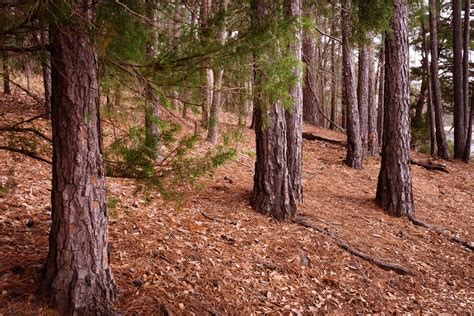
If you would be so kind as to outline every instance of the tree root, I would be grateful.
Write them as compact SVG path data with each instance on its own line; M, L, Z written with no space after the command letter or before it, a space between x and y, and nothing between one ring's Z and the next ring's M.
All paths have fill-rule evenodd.
M400 274L407 275L414 275L414 272L398 264L390 262L377 258L371 256L353 247L343 240L339 239L336 234L330 231L326 228L321 227L309 222L305 220L300 217L292 218L293 223L306 227L321 233L329 237L334 240L337 245L341 248L347 251L353 255L371 263L381 268L386 270L390 270Z
M441 228L431 224L427 223L412 215L408 215L409 220L415 225L418 226L426 228L435 232L441 235L447 236L449 240L455 243L457 243L465 247L470 250L474 250L474 244L471 242L462 239L454 235L452 232L445 228Z

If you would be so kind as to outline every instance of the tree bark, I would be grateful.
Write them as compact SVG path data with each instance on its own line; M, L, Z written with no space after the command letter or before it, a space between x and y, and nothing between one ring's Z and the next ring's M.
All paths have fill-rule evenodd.
M303 71L299 63L292 69L293 74L296 78L296 82L290 93L294 102L293 107L285 113L287 124L288 166L294 198L298 203L303 203L303 190L301 181L302 173L302 149L303 99L303 89L302 85L303 77ZM301 15L302 7L301 0L284 0L285 17L290 21L294 31L294 40L290 45L289 49L295 60L301 63L302 59L302 40Z
M2 56L2 64L3 70L2 68L3 78L3 93L10 96L11 92L9 75L10 74L9 67L9 62L8 53L5 51L3 51Z
M468 163L470 159L472 138L473 127L474 107L474 94L471 94L471 100L470 113L469 117L467 134L465 148L464 152L463 161L466 163Z
M45 113L49 116L51 109L51 63L49 51L45 49L43 53L42 65L43 81L45 101ZM40 34L41 40L41 45L46 46L49 44L49 35L47 30L42 30Z
M317 113L318 101L315 94L312 93L312 91L316 91L316 75L317 71L316 48L316 43L315 39L311 35L304 31L303 36L303 53L302 57L307 69L305 72L304 80L303 93L303 120L307 123L314 125L318 125L319 119Z
M385 72L386 80L384 123L384 137L382 149L382 158L377 187L376 203L392 216L414 215L411 168L410 163L410 116L409 93L409 67L408 52L409 48L408 25L408 7L407 0L394 0L394 11L391 24L391 31L386 33L385 45L386 55Z
M369 60L368 49L366 44L360 44L359 47L358 78L357 89L357 97L359 114L360 128L360 133L362 149L362 155L364 159L367 155L368 135L368 109L369 87Z
M468 162L470 155L470 147L472 135L472 117L473 113L472 108L472 94L471 97L471 111L469 116L469 71L470 37L470 16L471 0L464 0L464 7L463 48L463 97L465 113L466 136L466 146L463 155L463 161Z
M429 63L429 57L430 53L428 47L426 36L426 31L425 24L424 20L421 21L422 33L422 50L423 56L422 61L422 65L424 69L425 81L426 81L428 101L427 104L428 115L430 131L430 150L431 156L435 156L436 142L436 135L434 118L435 118L434 110L433 105L433 96L431 86L432 88L431 79L431 75Z
M349 14L350 10L350 0L343 0L341 8L341 15L342 49L343 85L344 92L343 95L344 106L346 110L347 122L346 121L347 139L347 152L345 162L349 167L360 170L363 166L363 154L360 133L359 113L357 104L356 89L354 81L352 55L352 51L350 43L351 23Z
M431 77L433 100L433 106L435 114L436 138L438 150L438 155L443 159L448 160L450 157L444 129L443 109L439 75L438 58L438 50L437 19L436 0L429 0L429 12L430 34L431 68Z
M262 69L256 64L254 70L255 76L254 95L255 117L256 153L254 184L251 202L252 207L261 213L269 215L279 220L283 220L294 216L297 209L288 166L287 143L287 126L285 116L285 111L280 101L273 102L267 105L269 98L262 89L266 79ZM271 17L269 10L270 0L251 0L252 28L256 29L264 27ZM258 54L254 51L254 57Z
M159 111L159 104L155 89L150 80L148 80L145 87L145 144L149 151L150 157L158 161L160 157L159 142L160 144ZM152 30L146 50L146 56L152 60L155 58L157 41L156 33ZM154 0L146 1L145 14L149 21L153 21L156 26L157 18Z
M336 55L335 50L336 42L334 39L331 44L331 99L331 113L330 117L331 119L330 128L331 130L335 130L337 129L335 125L334 126L334 122L336 122L337 116L337 106L336 102L337 86L337 74Z
M49 240L49 251L42 288L46 292L50 294L51 301L61 314L103 314L107 312L116 294L116 287L112 274L107 250L108 236L108 222L105 187L105 173L99 109L99 84L98 61L96 49L89 34L94 14L89 2L84 0L75 0L66 5L60 0L49 7L55 16L60 17L71 7L73 11L68 17L76 17L73 22L60 19L51 24L52 92L52 124L53 146L52 193L52 225Z
M378 136L377 131L377 111L375 98L376 94L376 73L373 60L374 60L374 49L371 43L368 47L368 56L369 64L368 71L369 75L368 96L368 137L367 154L373 157L379 156Z
M452 71L453 77L454 112L453 110L454 118L454 159L462 159L464 153L466 133L467 132L465 124L466 120L466 109L464 101L463 82L463 39L462 41L463 31L461 25L461 0L452 0L452 9L453 19L452 23L453 39L453 67Z
M424 73L422 75L420 91L417 99L415 105L415 114L413 118L412 124L415 126L420 126L423 122L423 110L426 98L427 92L427 79ZM425 63L424 56L422 59L422 65Z
M209 111L212 105L213 99L214 73L209 64L209 60L207 60L206 63L207 64L205 69L206 79L206 83L203 90L204 98L202 108L202 117L201 126L207 129L209 125ZM205 45L210 35L210 28L209 21L212 8L212 0L202 0L201 5L200 17L201 27L201 40Z
M385 58L384 45L382 42L379 54L379 64L378 97L377 121L377 127L379 146L383 145L382 144L383 136L383 128L384 108L385 74Z
M215 77L212 101L210 111L208 130L208 134L207 138L213 145L217 144L218 136L218 130L220 110L221 105L222 85L224 69L220 68L214 70ZM222 27L220 33L220 44L224 47L227 37L227 33L224 20L222 23ZM224 15L227 9L228 1L230 0L220 0L219 5L220 14Z

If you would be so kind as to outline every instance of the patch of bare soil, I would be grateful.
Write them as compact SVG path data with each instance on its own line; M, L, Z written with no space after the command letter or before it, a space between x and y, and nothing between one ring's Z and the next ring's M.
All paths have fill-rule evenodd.
M387 217L374 203L380 159L370 157L362 171L352 170L343 164L344 147L319 141L304 141L304 185L305 203L300 208L299 214L317 225L323 226L354 247L375 257L399 264L413 271L414 275L403 275L381 269L344 251L325 235L289 222L277 222L252 210L249 206L255 155L253 131L246 130L236 159L202 180L201 188L182 187L186 197L185 206L177 210L172 204L165 204L157 194L147 197L135 193L135 182L128 180L108 178L108 193L110 209L110 244L111 262L120 293L114 308L124 314L233 314L332 312L353 313L406 312L441 313L470 313L474 307L473 253L442 236L411 224L407 219ZM0 180L2 184L0 195L0 314L52 314L46 303L38 294L39 274L47 254L47 240L50 223L50 166L18 154L0 151ZM457 162L446 162L449 173L431 171L412 165L417 216L426 221L451 230L464 239L473 240L474 206L474 166ZM35 116L33 105L23 104L0 95L0 108L5 118L12 110L18 118ZM330 138L344 140L342 134L306 126L307 131ZM47 132L46 121L35 123ZM412 153L417 159L426 160L428 156Z

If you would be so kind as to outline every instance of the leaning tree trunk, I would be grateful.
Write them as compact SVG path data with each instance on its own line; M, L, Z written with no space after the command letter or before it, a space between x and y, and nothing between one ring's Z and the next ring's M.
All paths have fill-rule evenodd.
M160 156L159 145L160 134L159 123L159 104L155 89L150 80L147 80L145 88L145 144L148 149L149 156L155 160L159 160ZM149 42L146 49L146 56L151 60L155 59L157 41L156 32L152 31L150 34ZM154 0L151 0L146 3L145 13L148 20L153 22L156 26L157 18Z
M395 9L391 24L391 32L387 32L385 41L386 59L385 73L386 79L386 86L384 120L385 129L382 150L382 158L377 187L376 203L392 216L414 215L411 168L410 163L410 115L409 92L409 64L408 53L409 47L408 24L408 7L407 0L394 0Z
M93 9L86 0L74 0L66 6L63 1L58 1L49 8L56 17L65 16L66 10L73 8L74 12L68 15L68 20L59 20L51 24L52 92L52 126L53 148L52 191L52 225L49 238L49 251L42 288L44 292L49 293L53 304L63 314L105 314L116 296L116 287L112 274L107 250L108 236L107 228L108 224L105 183L105 173L99 111L99 84L98 61L96 49L89 34L93 23ZM69 20L75 16L74 22Z
M377 121L377 129L379 145L380 146L382 145L383 135L383 129L384 107L384 102L385 80L385 58L384 45L382 42L379 54L379 64L378 97Z
M345 0L342 3L341 12L342 52L343 82L344 93L343 94L344 107L346 108L347 123L346 121L347 139L347 151L345 163L350 167L360 170L363 166L363 153L360 132L359 113L357 104L356 91L354 80L352 56L352 51L349 38L351 33L350 6L350 0Z
M452 71L453 75L453 79L454 109L453 113L454 119L454 159L462 159L466 141L466 132L467 132L465 124L466 120L466 111L465 104L463 99L464 95L463 88L463 42L462 38L463 34L461 24L461 0L452 0L452 8L453 20L452 24L453 38L453 67Z
M210 111L208 130L208 134L207 138L213 145L217 144L218 136L218 129L220 112L222 91L221 93L223 77L224 69L220 68L214 70L215 77L212 101ZM220 44L224 47L227 37L227 33L224 20L222 23L222 28L220 32ZM220 14L225 15L228 3L229 0L220 0L219 5Z
M302 173L302 142L303 104L303 91L302 89L303 71L299 63L293 69L293 73L296 78L296 82L290 93L294 102L292 109L286 111L287 132L288 158L288 166L294 198L299 203L303 203L303 190L301 181ZM302 51L301 6L301 0L284 0L285 16L292 24L295 31L294 35L295 39L289 47L290 51L296 61L302 62Z
M45 49L42 58L42 67L43 79L44 93L45 103L44 105L46 114L49 115L51 111L51 62L49 53L47 49ZM44 47L48 45L49 41L49 35L47 30L42 30L40 34L41 39L41 43Z
M318 101L316 97L316 73L317 68L316 53L316 41L312 35L305 31L303 35L303 52L302 59L306 66L306 71L304 76L303 97L303 120L307 123L314 125L318 125L319 119L317 114L318 112Z
M258 211L272 216L280 221L295 216L297 208L288 167L287 140L287 128L284 108L280 101L268 101L271 99L262 88L265 83L266 77L259 66L255 64L255 78L254 93L256 148L256 159L253 191L251 201L251 205ZM252 29L263 28L271 17L269 10L270 0L251 0L252 22Z
M368 136L368 109L369 87L369 62L369 58L367 45L363 44L360 44L359 49L358 75L357 92L357 97L359 114L360 128L360 134L362 146L362 154L364 158L367 156Z
M433 100L433 104L435 115L436 138L438 149L438 155L443 159L449 159L449 154L444 127L443 110L442 99L439 76L438 58L438 46L437 23L437 19L436 0L429 0L429 13L430 33L431 69L431 77Z
M374 60L374 49L371 43L368 47L368 57L369 63L368 72L369 76L368 95L368 137L367 154L373 157L378 156L379 152L378 140L377 129L377 112L375 99L376 93L376 73L373 60Z

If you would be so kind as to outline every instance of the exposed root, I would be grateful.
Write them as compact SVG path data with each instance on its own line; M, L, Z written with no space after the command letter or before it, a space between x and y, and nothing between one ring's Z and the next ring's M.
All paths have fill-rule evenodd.
M329 237L334 240L337 245L341 248L347 251L353 255L369 262L380 267L381 268L386 270L390 270L396 272L400 274L409 275L414 275L415 273L404 267L396 263L389 262L378 258L373 257L353 247L343 240L339 239L336 234L330 231L326 228L321 227L307 221L301 218L297 217L291 220L293 223L315 230Z

